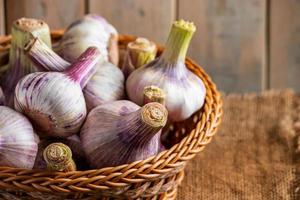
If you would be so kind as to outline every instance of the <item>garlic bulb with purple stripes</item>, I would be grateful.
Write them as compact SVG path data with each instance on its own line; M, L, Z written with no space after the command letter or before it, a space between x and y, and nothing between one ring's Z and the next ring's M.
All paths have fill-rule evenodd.
M175 121L181 121L190 117L191 115L202 107L204 103L206 92L205 86L200 78L190 71L187 68L185 64L185 58L190 41L196 29L193 23L183 21L182 19L173 23L165 48L161 56L148 64L132 72L128 78L126 84L126 90L130 100L131 100L141 106L143 102L143 97L142 92L145 86L154 85L162 89L166 94L166 105L169 115L170 120Z
M34 132L32 125L26 117L10 108L4 106L0 106L0 166L5 166L31 169L34 164L38 149L38 144L37 137Z
M96 46L100 50L101 54L105 60L110 62L116 65L118 64L118 34L115 28L110 24L106 20L100 16L91 14L85 16L81 19L74 22L68 27L63 36L60 42L57 50L58 54L62 56L66 61L72 62L84 51L90 46Z
M164 106L156 102L147 104L140 108L140 107L129 101L124 100L103 104L93 109L89 114L80 134L84 150L87 156L88 161L93 168L98 168L121 165L139 160L145 159L158 153L160 149L160 137L155 137L165 125L167 121L167 111Z
M13 22L11 34L12 35L10 51L9 56L9 68L7 73L4 79L2 84L4 93L5 93L7 100L7 105L13 107L13 100L14 90L16 85L21 78L28 74L38 71L38 70L31 61L25 54L23 49L25 44L31 39L35 37L39 37L47 46L51 47L51 43L50 32L48 25L44 22L40 20L27 18L22 18Z
M39 134L45 134L49 136L60 137L68 137L78 132L86 116L86 105L82 90L86 83L87 79L91 74L100 58L100 53L96 47L90 47L64 72L38 72L30 74L21 79L16 87L15 94L15 109L21 112L29 118L37 130Z
M97 62L96 71L83 90L84 95L86 102L88 110L90 110L95 107L103 103L110 102L118 100L123 99L125 95L124 87L124 76L122 72L118 67L113 64L106 61ZM46 45L41 41L39 39L31 40L25 48L30 58L41 70L52 71L63 71L69 67L70 63L66 61L59 56Z

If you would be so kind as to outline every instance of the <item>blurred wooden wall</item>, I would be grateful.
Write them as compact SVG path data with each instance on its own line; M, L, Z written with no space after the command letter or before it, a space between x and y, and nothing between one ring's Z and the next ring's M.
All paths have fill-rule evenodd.
M294 0L205 0L75 0L0 0L0 34L9 34L12 21L20 17L31 17L45 19L52 29L63 28L71 22L87 13L95 13L105 16L122 33L130 34L148 37L157 42L163 43L167 36L171 22L175 19L181 18L193 21L198 26L189 51L189 56L193 58L207 70L217 84L220 89L226 92L240 92L259 91L272 88L281 88L292 87L300 92L300 0Z

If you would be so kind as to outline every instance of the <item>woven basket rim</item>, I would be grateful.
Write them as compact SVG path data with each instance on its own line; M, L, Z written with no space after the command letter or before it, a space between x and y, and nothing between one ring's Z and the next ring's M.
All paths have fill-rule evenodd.
M201 114L199 110L190 120L194 123L192 131L185 136L180 142L169 149L147 159L138 161L132 163L119 166L102 168L103 169L94 169L83 171L65 172L50 172L43 170L27 169L7 167L0 167L0 188L21 189L26 191L55 192L69 193L76 192L90 192L94 190L106 190L110 188L121 187L126 187L132 184L138 184L161 179L166 179L172 175L177 174L183 170L186 162L195 156L195 154L203 150L206 144L210 143L212 137L216 132L221 121L222 111L222 103L221 96L215 85L209 76L205 72L202 67L190 58L186 58L186 64L189 69L203 80L206 90L205 102ZM0 53L9 50L10 36L0 36ZM135 36L125 35L119 35L119 48L124 48L126 44L136 38ZM51 35L53 39L59 39L63 33L62 29L57 31L52 31ZM162 51L162 46L158 45L160 51ZM99 185L103 186L102 189Z

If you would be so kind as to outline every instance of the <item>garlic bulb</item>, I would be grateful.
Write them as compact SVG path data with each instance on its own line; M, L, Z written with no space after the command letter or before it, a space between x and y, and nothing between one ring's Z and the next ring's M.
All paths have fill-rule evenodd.
M35 162L34 167L34 169L46 169L47 165L43 157L43 153L46 147L52 143L62 143L66 145L70 148L72 152L73 158L79 170L80 169L86 169L86 164L85 166L86 161L85 154L82 148L82 145L80 139L77 135L72 135L72 136L65 138L51 138L43 139L38 145L38 151Z
M30 74L21 79L16 87L15 96L15 108L26 115L32 122L39 133L43 133L49 136L60 137L68 137L78 132L86 116L86 106L82 90L83 87L85 87L86 77L91 75L90 73L96 65L100 58L99 53L96 47L90 47L79 57L75 63L63 73L57 72L38 72Z
M157 49L156 45L152 42L145 38L137 38L135 41L128 43L124 61L123 65L122 70L124 74L125 78L127 78L131 72L155 59Z
M35 37L39 37L47 46L51 47L51 42L50 33L48 25L44 22L40 20L33 19L27 18L22 18L13 22L11 34L12 35L10 51L9 56L9 69L5 78L4 79L2 84L4 92L7 98L7 103L9 106L13 106L13 100L14 90L16 85L20 79L26 75L37 71L36 67L33 64L27 57L24 52L23 49L26 43L31 39Z
M124 87L125 80L123 75L120 69L114 65L108 62L102 62L98 69L94 75L90 80L86 86L83 91L87 106L87 109L90 110L101 104L118 100L123 99L125 95L124 96L125 86Z
M103 103L119 100L124 98L124 77L120 69L116 66L106 61L102 61L97 63L96 71L92 77L88 82L86 86L83 91L85 98L88 110L90 110L95 107ZM68 68L70 64L59 56L49 48L44 43L37 39L30 42L25 48L29 56L34 63L41 69L48 71L63 71Z
M186 68L185 61L186 53L192 36L196 29L193 23L191 23L180 20L173 23L166 45L166 48L161 56L148 64L138 69L131 73L127 80L126 85L127 94L131 100L139 105L143 104L143 97L142 92L145 86L151 85L155 85L161 88L166 94L166 104L169 114L169 118L173 121L181 121L187 119L195 112L201 108L204 103L206 92L205 86L200 78Z
M147 104L141 108L128 101L124 100L125 101L117 101L110 103L103 104L97 107L90 112L80 134L83 148L92 167L97 168L119 165L145 159L158 153L160 144L160 139L154 136L165 126L167 119L167 111L164 106L156 102Z
M23 168L27 168L31 169L34 164L38 148L37 139L32 126L28 119L19 113L9 108L4 106L0 106L0 142L0 166L5 166Z
M44 159L47 164L47 168L52 171L64 171L62 172L76 171L76 165L72 158L72 152L70 148L66 145L62 143L52 143L46 147L43 153L43 157Z
M116 65L118 64L118 34L115 28L110 24L103 18L99 16L90 14L81 19L74 22L68 27L63 36L60 42L57 50L58 54L62 56L66 61L72 62L84 51L91 46L96 46L100 50L101 54L104 58L104 60L109 61Z
M0 86L0 106L5 104L5 97L1 88Z

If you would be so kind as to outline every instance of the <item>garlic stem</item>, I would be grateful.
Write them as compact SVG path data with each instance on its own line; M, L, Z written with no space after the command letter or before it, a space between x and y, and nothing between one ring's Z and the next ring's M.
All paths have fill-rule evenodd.
M70 148L66 145L62 143L52 143L46 147L43 153L44 160L45 160L47 164L47 168L52 171L61 171L65 172L72 171L76 171L76 165L72 158L72 152Z
M141 112L142 121L146 124L154 128L160 129L166 125L168 113L164 106L158 103L154 102L153 103L149 103L143 106Z
M129 43L128 43L125 57L124 62L122 68L123 73L126 79L131 73L131 72L155 59L157 49L156 45L152 42L145 38L139 38L134 41Z
M193 35L196 30L195 26L192 22L188 22L183 20L178 20L173 23L166 43L164 52L163 53L161 58L171 63L175 63L179 61L184 62L189 44Z
M66 61L56 54L51 48L38 38L33 38L35 39L30 40L24 49L29 57L35 64L40 70L45 71L59 71L59 72L63 71L69 67L70 63Z
M153 60L154 60L156 54L157 48L156 50L156 45L152 42L145 38L138 38L133 42L129 43L127 47L128 48L129 56L131 57L131 61L135 68L138 68L147 63Z
M83 88L84 88L88 81L91 76L96 72L97 68L98 67L93 67L96 65L100 58L100 53L97 47L89 47L85 52L81 54L81 56L77 59L75 63L72 64L65 72L71 79L79 83L82 89Z
M9 99L9 104L11 104L13 93L16 85L19 80L24 76L30 73L38 71L32 62L29 58L28 58L23 49L26 44L27 44L29 40L35 37L39 37L47 46L51 47L51 42L50 33L48 25L44 22L40 20L33 19L27 18L23 18L16 20L13 24L11 33L12 37L11 44L9 59L9 64L10 68L7 76L4 82L5 88L3 88L5 93Z
M143 103L144 105L151 102L157 102L163 105L165 105L165 94L163 90L156 86L152 85L150 86L146 86L143 91L143 95L144 103Z
M164 106L158 103L154 102L155 103L149 103L145 105L140 109L129 114L125 117L124 117L119 121L117 126L123 130L121 131L127 135L129 133L134 133L135 135L130 136L126 138L126 140L130 140L131 142L136 141L131 137L140 137L142 138L136 142L140 142L143 141L147 142L163 127L165 126L167 119L168 114L167 111Z

